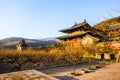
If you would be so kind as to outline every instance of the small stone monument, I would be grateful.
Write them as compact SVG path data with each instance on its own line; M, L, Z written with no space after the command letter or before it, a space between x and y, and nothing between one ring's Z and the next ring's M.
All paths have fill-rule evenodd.
M16 46L18 51L21 51L26 49L27 48L27 44L26 44L24 39L20 41L19 41Z

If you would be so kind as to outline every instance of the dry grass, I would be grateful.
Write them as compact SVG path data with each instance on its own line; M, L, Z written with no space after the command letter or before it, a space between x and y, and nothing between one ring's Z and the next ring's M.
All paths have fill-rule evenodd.
M10 64L14 67L18 69L16 70L32 69L40 69L54 67L56 66L71 65L74 63L77 64L75 63L80 63L82 58L83 52L82 50L77 48L78 49L74 49L75 51L70 50L72 49L63 50L56 48L54 48L48 51L39 49L35 50L37 49L29 49L22 51L13 50L9 49L0 49L0 60L1 64L0 67L3 66L3 67L4 69L4 65L1 65L3 64L1 63L8 65L6 64ZM3 72L5 71L6 73L7 71L7 69L5 69ZM8 72L11 71L12 68L8 71Z

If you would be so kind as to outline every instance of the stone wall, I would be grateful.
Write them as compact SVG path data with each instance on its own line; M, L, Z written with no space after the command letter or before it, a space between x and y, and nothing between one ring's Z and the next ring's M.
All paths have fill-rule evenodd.
M35 70L25 70L26 71L11 72L13 73L0 74L0 80L60 80L56 78L43 73Z

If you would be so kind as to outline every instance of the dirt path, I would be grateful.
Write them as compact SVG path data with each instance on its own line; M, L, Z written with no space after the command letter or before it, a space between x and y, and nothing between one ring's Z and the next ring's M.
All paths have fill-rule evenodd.
M102 68L95 70L91 71L93 72L82 74L83 75L73 76L69 74L73 71L73 67L72 66L64 67L51 68L51 69L40 70L40 71L55 77L61 80L120 80L120 63L113 63L103 68ZM77 66L76 72L78 72L79 73L81 69L85 68L88 66L85 64L80 65L82 64L78 65Z
M47 69L39 70L40 71L50 75L54 75L52 76L56 75L54 74L59 75L57 74L62 75L66 75L64 74L73 72L73 66L66 66L64 67L59 67ZM88 67L88 62L86 62L76 65L76 71L78 71L80 69ZM91 65L94 65L98 63L95 61L91 61Z
M85 80L120 80L120 63L113 63L103 68L99 69L92 73L85 74L81 76L77 76L76 78L78 79Z

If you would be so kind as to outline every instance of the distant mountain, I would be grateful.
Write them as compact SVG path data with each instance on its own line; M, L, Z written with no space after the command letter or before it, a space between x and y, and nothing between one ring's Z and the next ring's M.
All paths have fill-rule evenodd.
M1 39L0 42L0 47L12 48L16 48L16 44L23 39L24 39L26 43L29 47L33 47L44 46L52 44L59 42L60 41L54 38L50 38L40 39L41 40L37 39L30 39L18 37L11 37L9 38Z
M51 38L47 38L39 39L39 41L41 41L43 45L44 46L57 43L58 42L59 42L61 41L53 37L49 37Z
M50 37L48 38L38 39L41 41L54 41L59 42L61 40L59 40L54 37Z

